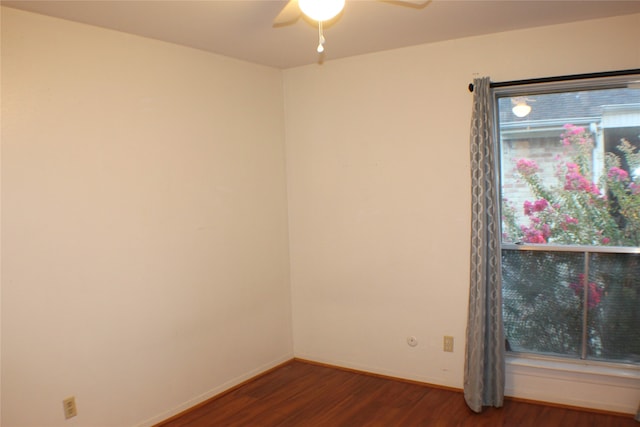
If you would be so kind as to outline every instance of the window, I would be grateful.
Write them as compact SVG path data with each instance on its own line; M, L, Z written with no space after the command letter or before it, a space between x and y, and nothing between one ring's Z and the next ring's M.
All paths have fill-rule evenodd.
M508 351L621 363L640 364L640 84L640 75L622 79L572 81L559 84L534 85L495 89L500 166L500 186L502 201L502 264L503 310Z

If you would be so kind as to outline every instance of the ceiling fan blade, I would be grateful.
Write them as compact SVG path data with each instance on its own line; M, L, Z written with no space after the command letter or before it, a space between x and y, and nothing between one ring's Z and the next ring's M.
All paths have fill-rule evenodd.
M282 26L287 25L293 23L299 19L301 15L301 11L298 4L298 0L289 0L288 2L276 17L273 22L273 26Z
M382 0L380 1L385 1L388 3L394 3L400 5L404 5L419 8L421 8L425 6L430 3L431 3L432 0Z

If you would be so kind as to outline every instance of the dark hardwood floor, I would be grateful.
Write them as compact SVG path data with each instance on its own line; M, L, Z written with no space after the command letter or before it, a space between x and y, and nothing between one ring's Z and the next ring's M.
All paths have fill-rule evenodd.
M489 408L480 414L475 414L467 408L461 392L447 390L351 372L295 360L288 363L224 395L157 426L172 427L247 426L253 427L298 426L356 427L365 426L396 427L426 426L441 427L494 427L498 426L531 427L640 427L630 416L626 417L506 400L502 409Z

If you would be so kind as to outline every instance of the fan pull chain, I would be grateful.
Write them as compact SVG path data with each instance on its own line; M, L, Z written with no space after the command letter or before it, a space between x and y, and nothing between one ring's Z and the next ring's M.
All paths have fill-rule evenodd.
M319 25L318 24L319 43L317 48L317 52L321 54L324 50L324 46L325 40L323 33L322 21L318 21Z

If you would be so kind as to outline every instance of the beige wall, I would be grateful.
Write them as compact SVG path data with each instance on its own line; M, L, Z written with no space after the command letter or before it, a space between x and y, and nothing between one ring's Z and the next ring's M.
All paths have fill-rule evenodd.
M282 72L174 45L10 9L2 7L2 427L86 426L91 427L149 425L259 372L292 357L284 154ZM75 394L79 415L68 422L63 419L62 399Z
M464 342L468 298L470 213L469 135L471 95L466 88L475 76L489 76L495 81L632 68L640 68L640 15L489 35L418 46L287 70L284 74L285 90L291 268L294 320L294 348L296 356L386 374L455 387L463 386ZM640 398L640 377L626 378L576 375L559 366L554 371L510 366L506 391L511 395L634 413ZM443 335L455 336L455 352L443 353ZM413 349L406 344L407 336L415 336L420 344Z
M468 132L471 96L465 88L475 75L490 75L494 81L640 67L640 15L442 42L280 71L156 41L2 8L2 426L147 426L292 356L461 388L468 283L469 190ZM508 393L522 397L633 412L640 396L637 379L589 377L513 364L508 379ZM65 423L60 401L71 394L78 398L79 416ZM442 335L455 336L455 352L442 353ZM293 346L289 292L289 258L294 312ZM420 345L408 348L406 336L415 334ZM285 190L285 140L288 205Z

